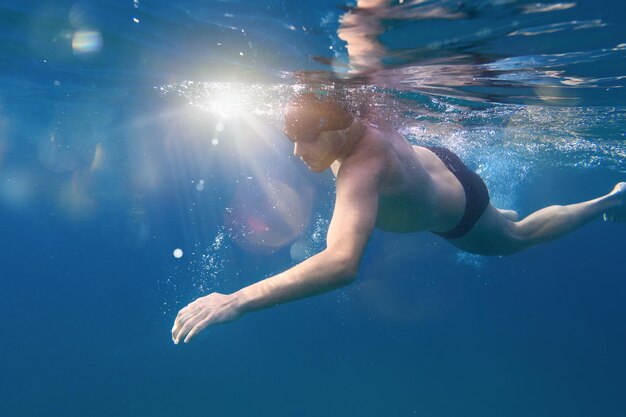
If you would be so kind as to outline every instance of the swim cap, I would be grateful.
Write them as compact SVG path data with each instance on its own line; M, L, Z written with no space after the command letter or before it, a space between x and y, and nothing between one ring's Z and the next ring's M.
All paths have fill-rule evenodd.
M312 93L304 93L297 96L288 104L285 116L285 122L284 133L293 141L303 140L306 141L312 141L318 137L322 132L345 129L350 126L353 120L352 114L343 107L338 101L331 98L321 99Z

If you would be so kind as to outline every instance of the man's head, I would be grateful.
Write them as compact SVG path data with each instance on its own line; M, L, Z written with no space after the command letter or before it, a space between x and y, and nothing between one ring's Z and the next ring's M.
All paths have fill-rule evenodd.
M339 156L343 140L342 132L347 130L352 124L354 118L350 111L339 101L330 97L323 99L312 93L304 93L296 96L286 107L284 132L294 144L294 154L299 157L314 171L323 171Z
M345 107L342 103L331 97L323 99L312 93L302 93L293 98L287 106L285 117L285 123L284 132L292 141L296 142L302 140L310 142L314 140L323 132L328 131L343 130L350 126L353 120L353 116Z

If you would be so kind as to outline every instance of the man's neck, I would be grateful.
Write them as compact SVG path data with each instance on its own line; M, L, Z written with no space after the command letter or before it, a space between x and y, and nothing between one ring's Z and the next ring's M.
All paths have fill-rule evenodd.
M367 125L364 121L360 119L355 117L354 121L348 128L346 134L345 142L341 153L333 165L339 166L347 158L352 155L363 137L366 133Z

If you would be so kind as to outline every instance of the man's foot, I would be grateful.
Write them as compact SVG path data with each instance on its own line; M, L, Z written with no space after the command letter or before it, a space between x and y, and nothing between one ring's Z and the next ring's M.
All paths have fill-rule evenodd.
M614 199L616 203L615 207L608 210L603 214L604 221L622 222L626 222L626 182L619 182L614 188L608 195L609 198Z
M507 219L511 221L515 222L519 220L519 214L514 210L498 209L501 215L502 215Z

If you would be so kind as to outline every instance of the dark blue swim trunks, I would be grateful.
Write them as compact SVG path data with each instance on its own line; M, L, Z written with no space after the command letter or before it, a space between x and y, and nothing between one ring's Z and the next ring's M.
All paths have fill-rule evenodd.
M425 146L425 148L436 154L446 166L456 177L462 185L464 189L466 200L466 206L462 217L457 226L446 232L434 233L446 239L457 239L466 235L474 226L489 205L490 197L486 186L480 176L468 168L461 160L458 156L448 149L441 147L431 147Z

